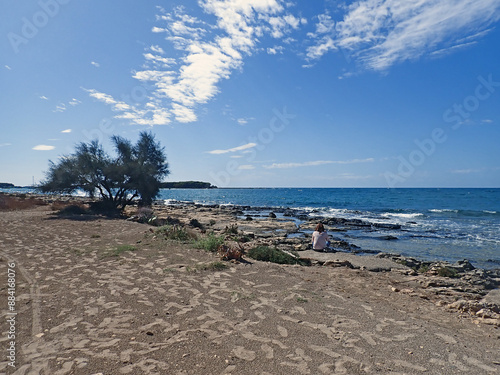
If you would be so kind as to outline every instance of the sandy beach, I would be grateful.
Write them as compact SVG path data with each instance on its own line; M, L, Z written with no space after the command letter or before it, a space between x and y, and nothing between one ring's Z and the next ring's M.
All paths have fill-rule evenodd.
M302 243L262 234L277 228L291 228L293 222L273 219L248 221L239 216L236 209L154 206L155 219L176 220L193 236L203 237L205 231L193 225L193 218L208 232L222 233L232 224L253 240L241 245L246 249L258 243L290 248L311 262L311 266L283 265L253 260L245 256L241 262L220 262L219 255L193 247L192 242L170 240L159 235L156 227L130 219L85 215L55 215L65 204L44 201L18 209L5 209L0 212L0 297L2 305L0 372L10 374L83 374L87 375L132 374L430 374L500 374L500 321L494 311L498 290L456 279L421 273L388 257L364 257L346 253L318 253L300 248ZM15 363L7 358L13 341L15 348ZM15 293L9 295L9 286L14 273ZM132 217L137 208L131 207L128 212ZM14 339L8 339L8 332L16 334Z

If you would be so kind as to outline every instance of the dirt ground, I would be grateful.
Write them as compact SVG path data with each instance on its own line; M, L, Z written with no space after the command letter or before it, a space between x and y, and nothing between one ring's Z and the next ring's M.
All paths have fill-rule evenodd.
M442 307L432 295L418 292L406 294L394 291L409 286L408 277L396 272L377 273L357 269L279 265L251 260L238 264L228 263L224 270L213 266L218 259L216 255L194 248L191 244L164 240L153 235L150 226L131 221L98 217L57 217L48 205L0 212L0 295L2 315L0 372L10 374L174 374L436 374L500 374L500 330L493 325L484 325ZM15 364L7 357L13 341L15 349ZM15 280L15 294L9 293L12 276ZM9 296L15 296L15 305L9 305Z

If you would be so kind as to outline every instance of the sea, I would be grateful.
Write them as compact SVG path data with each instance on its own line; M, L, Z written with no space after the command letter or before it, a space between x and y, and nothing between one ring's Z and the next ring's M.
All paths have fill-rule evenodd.
M395 189L375 188L220 188L216 189L161 189L158 199L166 204L193 203L207 205L214 204L259 207L258 211L263 217L270 211L287 208L298 210L307 216L322 219L332 218L359 219L372 223L397 224L402 229L356 229L331 233L335 237L346 241L369 253L374 251L395 253L428 261L443 260L451 262L467 259L477 267L487 269L500 268L500 188L399 188ZM295 219L298 230L295 236L310 236L310 231L300 229L305 219ZM2 191L14 191L10 189Z

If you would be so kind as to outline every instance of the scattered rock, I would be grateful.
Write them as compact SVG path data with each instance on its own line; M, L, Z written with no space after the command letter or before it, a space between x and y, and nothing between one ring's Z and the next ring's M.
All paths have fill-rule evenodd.
M352 264L348 261L330 260L323 262L323 266L334 267L343 267L354 268Z

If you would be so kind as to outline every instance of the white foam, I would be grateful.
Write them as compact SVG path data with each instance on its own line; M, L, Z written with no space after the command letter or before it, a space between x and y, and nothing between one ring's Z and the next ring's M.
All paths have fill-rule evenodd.
M393 217L406 219L410 219L422 216L424 215L421 213L411 213L413 214L407 213L408 214L402 213L386 213L382 215L388 217Z

